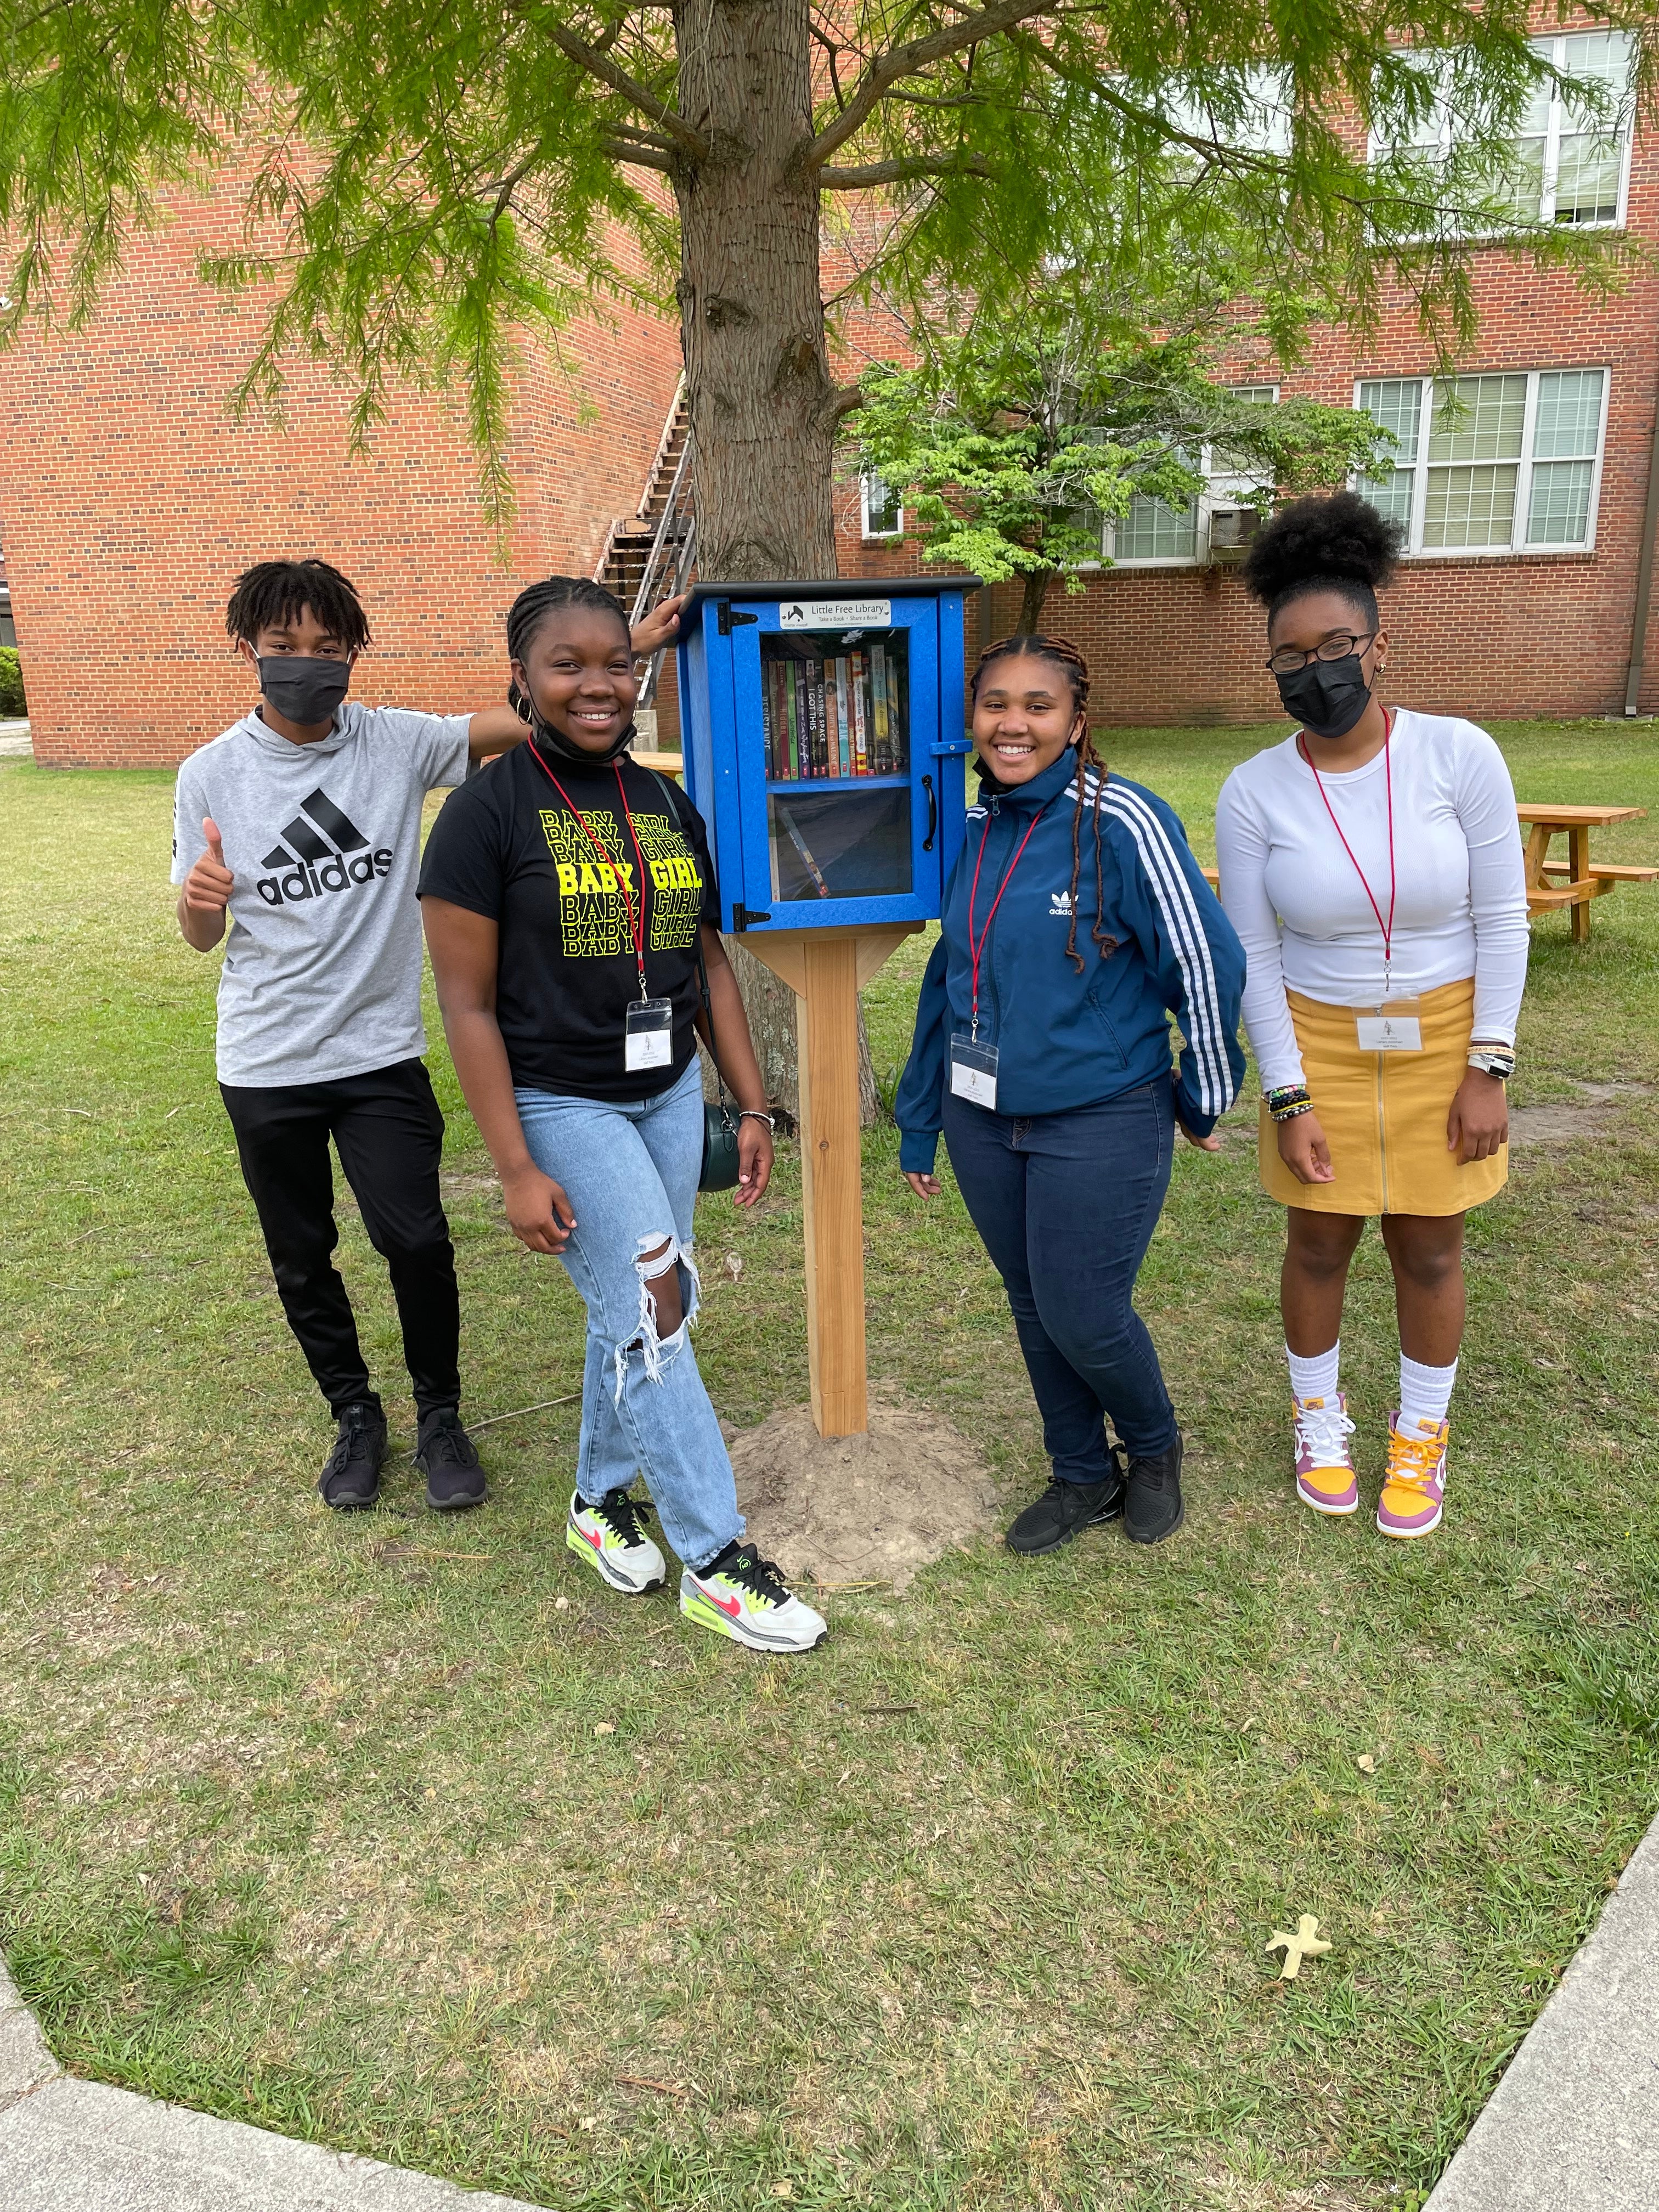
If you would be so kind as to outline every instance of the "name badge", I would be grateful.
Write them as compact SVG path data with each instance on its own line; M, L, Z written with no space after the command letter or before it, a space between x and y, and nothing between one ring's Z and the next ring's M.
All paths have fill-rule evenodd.
M1366 1052L1420 1052L1423 1048L1421 1035L1421 1000L1414 997L1385 1000L1380 1006L1357 1012L1356 1021L1358 1049Z
M958 1036L950 1041L951 1092L993 1112L996 1107L999 1052L995 1045L977 1043L969 1038Z
M630 1003L625 1016L625 1067L628 1072L641 1072L672 1065L672 1004L669 999L650 999Z

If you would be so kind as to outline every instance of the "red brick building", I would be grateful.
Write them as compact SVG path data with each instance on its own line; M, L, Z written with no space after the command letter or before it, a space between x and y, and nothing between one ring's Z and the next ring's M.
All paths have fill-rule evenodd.
M256 559L308 553L332 561L354 580L368 609L374 641L353 686L363 700L458 711L505 695L504 611L525 581L551 572L592 573L611 518L635 504L679 378L678 333L660 319L619 307L615 328L594 321L571 334L582 391L532 350L516 382L510 461L519 504L503 561L479 503L477 465L456 403L404 391L365 458L349 454L349 392L309 363L292 374L284 433L261 418L233 422L226 399L258 342L262 309L211 294L194 273L198 252L234 244L238 217L230 195L222 200L176 198L160 232L135 244L125 271L85 332L31 339L0 362L0 529L38 761L57 767L172 765L246 709L250 683L225 638L222 611L234 575Z
M293 375L287 432L228 418L224 401L258 340L259 307L216 299L193 273L199 249L227 243L236 216L227 199L177 201L84 333L33 341L0 362L0 528L39 759L55 765L171 764L234 717L248 696L223 637L221 610L236 570L273 552L313 552L337 562L363 591L376 634L356 686L365 699L461 708L500 690L504 610L524 580L554 569L592 572L617 518L633 514L663 437L678 376L678 331L669 321L619 309L620 325L579 327L570 343L592 420L559 371L532 352L518 380L510 461L520 501L504 565L477 503L476 465L457 411L442 398L404 392L365 459L347 454L348 392L311 366ZM1446 419L1413 308L1395 301L1367 352L1331 329L1294 375L1242 361L1239 383L1372 409L1400 434L1396 470L1374 493L1407 524L1410 551L1387 605L1395 694L1423 708L1482 716L1618 714L1625 708L1659 397L1659 274L1642 272L1611 302L1496 249L1481 256L1475 284L1481 334L1460 376L1461 410ZM1258 611L1247 599L1213 517L1237 502L1237 482L1218 477L1188 513L1139 501L1077 596L1054 592L1047 619L1085 646L1102 723L1249 720L1276 714ZM1539 213L1550 221L1617 228L1659 246L1659 137L1595 137L1540 100L1522 146ZM915 546L890 532L880 489L849 477L836 492L842 568L849 576L915 569ZM842 329L844 367L905 350L903 324L873 313ZM1623 48L1586 29L1557 51L1573 74L1620 71ZM969 641L1014 626L1018 586L982 594ZM1659 711L1659 613L1650 622L1640 710ZM677 733L671 675L659 702L664 740Z
M1424 710L1484 717L1624 714L1651 473L1659 395L1659 273L1639 271L1620 297L1599 301L1571 279L1496 249L1480 256L1475 283L1480 335L1458 379L1462 406L1448 419L1432 384L1432 352L1404 297L1389 302L1374 345L1360 352L1340 330L1319 332L1309 363L1291 374L1259 361L1237 363L1237 385L1370 409L1400 437L1393 479L1368 489L1407 525L1408 556L1387 599L1392 694ZM1090 575L1080 595L1052 591L1044 620L1079 641L1091 664L1091 711L1103 724L1270 720L1279 711L1265 660L1261 616L1240 584L1235 555L1210 543L1212 514L1237 503L1237 479L1218 478L1188 515L1138 501L1127 525L1103 538L1114 564ZM1578 130L1560 103L1539 101L1521 144L1538 215L1564 223L1624 230L1659 246L1659 136L1626 129L1611 137ZM852 485L841 503L842 568L854 575L916 566L909 545L883 534L880 487L872 530L868 491ZM1627 52L1621 39L1587 28L1550 40L1570 73L1624 82ZM848 335L854 356L902 356L902 331L866 319ZM1021 592L1012 584L989 592L979 619L987 637L1016 627ZM1659 608L1650 611L1638 708L1659 712Z

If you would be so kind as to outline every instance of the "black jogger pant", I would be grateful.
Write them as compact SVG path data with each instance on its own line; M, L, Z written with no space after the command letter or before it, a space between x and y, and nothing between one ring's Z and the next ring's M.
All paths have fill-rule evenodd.
M452 1244L440 1194L439 1173L444 1122L422 1061L413 1060L336 1080L271 1088L220 1085L286 1316L335 1417L352 1402L379 1402L366 1367L347 1291L331 1261L337 1241L329 1143L331 1135L370 1240L388 1263L417 1411L459 1402L459 1297Z

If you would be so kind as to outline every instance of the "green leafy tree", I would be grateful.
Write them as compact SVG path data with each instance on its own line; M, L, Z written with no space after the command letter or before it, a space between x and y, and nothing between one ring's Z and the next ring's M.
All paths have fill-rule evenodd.
M0 19L0 227L13 242L4 325L52 306L81 316L166 188L216 171L245 204L247 244L204 272L227 284L274 285L265 342L242 397L274 399L285 358L317 355L356 386L359 431L370 434L398 378L462 386L496 507L511 497L501 464L515 347L611 295L678 296L705 574L832 574L834 438L861 395L832 376L820 284L821 223L837 195L882 196L882 245L860 275L925 321L963 295L992 302L1056 255L1080 256L1123 297L1159 298L1166 268L1222 265L1255 297L1274 342L1291 346L1314 313L1364 319L1396 281L1449 343L1469 331L1475 234L1502 227L1527 252L1606 281L1618 242L1515 217L1511 145L1534 88L1555 75L1528 40L1535 0L1327 0L1318 7L1214 0L1159 9L1133 0L6 0ZM1454 152L1417 148L1425 119L1450 103L1462 118ZM1631 22L1646 88L1648 29L1628 0L1610 0L1609 20ZM1401 48L1445 50L1449 73L1425 69ZM1367 161L1365 131L1402 152Z
M1021 630L1038 629L1045 595L1056 576L1079 591L1083 568L1103 562L1103 524L1124 519L1137 495L1184 509L1205 488L1204 456L1215 473L1245 482L1240 497L1266 509L1275 492L1311 489L1384 467L1394 441L1363 414L1304 399L1270 404L1234 390L1213 371L1211 346L1194 334L1158 342L1119 343L1063 295L1018 317L977 317L965 341L916 368L879 363L862 373L863 405L856 419L860 459L902 505L906 526L929 560L967 569L991 583L1024 578Z

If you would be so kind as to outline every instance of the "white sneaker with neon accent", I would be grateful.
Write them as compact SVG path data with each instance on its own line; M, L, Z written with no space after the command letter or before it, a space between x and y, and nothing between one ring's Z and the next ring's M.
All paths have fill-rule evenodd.
M566 1547L587 1561L608 1585L627 1595L642 1595L665 1585L667 1570L664 1554L642 1528L640 1516L646 1508L624 1489L616 1488L597 1504L589 1505L573 1492L567 1521Z
M762 1559L752 1546L744 1546L733 1558L699 1572L684 1569L680 1583L680 1610L684 1616L756 1650L776 1653L803 1653L815 1649L827 1636L828 1626L823 1618L798 1598L786 1587L777 1565Z

